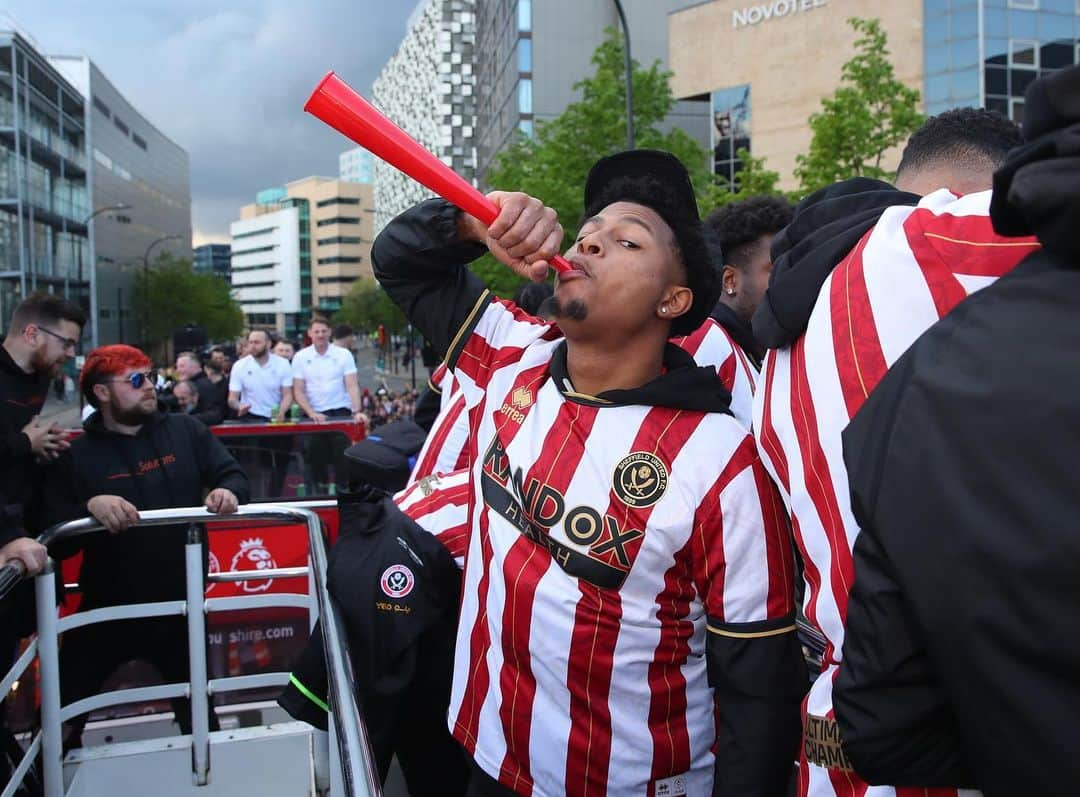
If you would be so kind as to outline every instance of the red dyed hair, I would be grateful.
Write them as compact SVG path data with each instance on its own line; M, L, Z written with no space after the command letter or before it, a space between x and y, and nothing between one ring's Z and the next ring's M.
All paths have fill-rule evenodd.
M95 348L87 357L80 376L80 389L86 399L92 406L97 407L97 403L93 393L93 385L98 384L127 370L145 368L152 364L150 358L138 348L123 344L115 344Z

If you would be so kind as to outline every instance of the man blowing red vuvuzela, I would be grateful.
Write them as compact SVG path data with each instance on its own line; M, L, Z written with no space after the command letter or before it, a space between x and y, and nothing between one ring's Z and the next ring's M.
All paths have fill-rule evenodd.
M523 277L543 278L564 234L552 210L524 194L496 192L488 196L501 210L490 228L439 199L424 202L388 224L373 246L376 278L435 347L447 351L447 362L465 395L470 416L471 509L449 726L475 763L471 795L768 795L780 793L789 778L797 744L797 706L805 680L793 622L793 566L782 506L758 459L752 440L728 412L729 395L712 368L700 368L668 339L697 329L715 304L715 283L689 178L679 161L666 153L634 150L603 159L592 168L585 187L586 220L567 256L574 269L558 278L550 324L490 295L463 265L489 250Z

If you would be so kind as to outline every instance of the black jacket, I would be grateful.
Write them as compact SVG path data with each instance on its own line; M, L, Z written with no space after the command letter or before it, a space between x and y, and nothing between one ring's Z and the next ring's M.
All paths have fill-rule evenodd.
M849 598L843 660L833 697L845 753L868 782L915 786L978 785L986 795L1072 795L1080 781L1077 719L1080 715L1080 606L1077 459L1080 455L1080 330L1080 270L1037 253L1004 278L960 304L897 362L844 432L844 448L859 533L854 549L856 579Z
M977 786L989 797L1023 794L1075 795L1080 777L1077 719L1080 714L1080 605L1077 459L1080 455L1080 328L1080 249L1075 231L1080 222L1080 68L1070 68L1035 82L1026 93L1025 145L1012 151L995 178L990 217L1000 235L1036 234L1045 249L1028 257L1012 272L966 300L922 336L894 366L843 433L854 512L862 530L854 546L855 582L849 598L843 661L834 687L834 705L845 752L870 783Z
M887 183L867 178L854 178L821 189L802 200L796 208L792 222L774 238L771 249L773 266L768 289L752 320L754 338L765 348L774 349L786 347L804 332L822 286L833 270L868 231L874 227L884 210L895 205L916 205L921 197L900 191Z
M246 474L220 441L199 421L184 415L156 413L133 437L106 430L97 412L84 424L85 432L44 476L43 522L47 525L88 515L87 502L96 495L120 495L141 510L202 505L206 492L221 487L233 492L241 504L250 500ZM101 532L80 537L59 546L52 553L62 559L80 549L85 552L80 578L85 606L112 605L123 602L183 599L184 591L184 550L186 525L130 529L117 535Z
M44 406L51 381L47 374L32 373L28 374L17 365L4 347L0 344L0 546L24 534L24 511L30 502L35 484L39 481L40 470L35 462L29 438L21 431Z
M202 371L190 381L196 389L198 394L198 400L193 416L208 426L219 424L223 422L228 412L228 377L215 384Z
M798 705L806 685L800 650L794 634L731 637L710 633L708 642L709 678L722 709L716 768L718 795L771 795L781 793L790 773L781 762L794 760L799 730ZM382 231L373 244L372 261L376 279L438 351L447 351L447 362L451 368L490 298L480 279L462 266L486 252L484 246L458 239L457 222L459 211L441 199L425 201L397 218ZM698 368L689 355L671 344L665 351L665 374L635 389L607 391L596 397L612 404L675 407L707 412L729 412L730 395L717 378L715 368ZM566 342L552 354L550 375L561 391L568 382Z
M343 616L358 694L362 704L374 696L391 697L409 688L413 681L428 679L427 672L435 668L445 677L446 693L440 711L444 715L448 705L461 578L455 562L442 544L408 517L381 491L367 487L339 498L340 536L328 555L328 590L339 606ZM326 728L325 710L319 703L327 704L327 682L321 634L313 632L307 648L294 665L292 679L279 701L292 716ZM364 716L368 724L378 724L382 718Z

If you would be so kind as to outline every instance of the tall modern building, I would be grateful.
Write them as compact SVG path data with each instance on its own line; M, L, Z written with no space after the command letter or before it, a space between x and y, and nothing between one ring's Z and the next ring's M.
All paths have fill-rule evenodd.
M188 153L160 131L127 100L87 56L50 56L48 60L85 97L83 122L88 160L87 192L92 199L87 214L107 207L128 206L118 213L98 215L91 224L90 255L96 282L92 302L98 322L96 342L101 344L137 340L133 303L136 272L165 252L181 258L191 258L191 197Z
M241 220L231 223L232 249L231 282L233 296L243 310L249 327L275 329L295 339L302 328L301 309L301 242L301 231L309 226L305 207L290 203L283 194L275 200L244 207Z
M405 37L394 56L388 61L372 86L376 105L425 147L467 180L473 179L477 162L473 141L476 110L474 88L475 0L421 0L410 16ZM375 160L375 182L376 232L395 215L429 195L425 188L381 161Z
M87 140L84 101L78 90L43 57L28 40L14 32L0 32L0 328L6 330L14 307L33 290L50 290L81 302L89 312L93 265L87 244L88 234ZM92 324L85 337L92 341Z
M475 140L477 151L477 173L482 181L495 156L520 133L532 136L536 121L548 121L558 116L581 95L573 89L574 84L593 73L592 56L605 37L605 28L621 29L615 5L609 0L476 0L476 89L478 98ZM667 13L691 5L694 0L621 0L630 30L631 54L644 68L659 60L663 66L668 63ZM665 121L666 128L678 126L705 145L709 141L707 112L698 104L679 102Z
M251 326L273 328L294 339L303 333L313 313L330 316L340 308L344 296L355 281L372 275L370 256L374 218L372 185L313 176L260 192L254 204L241 208L241 220L232 224L232 286Z
M712 135L716 171L729 176L736 167L732 153L741 145L766 158L768 167L780 172L785 189L796 187L793 175L797 155L807 151L811 137L808 118L839 85L843 63L851 57L855 35L845 20L852 16L879 18L889 38L890 57L899 79L920 90L926 112L933 115L953 107L981 105L1022 121L1024 91L1038 76L1080 61L1080 4L1075 0L899 0L887 3L876 0L853 0L841 7L826 0L773 0L756 6L744 0L709 0L670 15L668 27L674 94L709 106L714 120ZM886 167L895 168L900 153L892 153Z
M339 154L339 179L345 182L369 184L373 183L374 177L374 159L371 153L360 146Z
M229 244L217 244L213 243L195 247L193 251L193 268L196 273L207 273L219 276L228 281L230 277L231 267L231 248Z

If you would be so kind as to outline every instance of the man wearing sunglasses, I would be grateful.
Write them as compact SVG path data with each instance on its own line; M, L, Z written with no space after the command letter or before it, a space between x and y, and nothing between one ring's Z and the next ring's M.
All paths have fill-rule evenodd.
M213 513L229 514L249 499L247 478L238 463L204 424L189 415L159 412L149 358L137 348L114 344L91 351L82 371L80 385L84 398L98 410L84 425L86 434L76 440L46 476L44 492L47 520L52 523L92 514L110 533L84 536L52 549L53 556L64 558L82 549L84 556L79 578L83 610L130 603L182 600L185 594L184 546L187 538L187 524L149 529L135 527L141 510L204 505ZM137 657L151 661L169 683L188 680L186 626L182 617L110 623L73 630L65 634L61 687L64 704L95 694L116 667ZM190 734L190 708L186 700L174 701L174 710L182 731ZM77 747L85 717L74 719L67 746Z
M69 357L73 355L86 318L79 307L57 295L36 293L26 299L15 309L5 338L0 346L0 544L23 534L23 508L29 501L36 478L36 463L55 459L67 446L66 434L56 425L40 422L38 417L46 400L49 386Z

